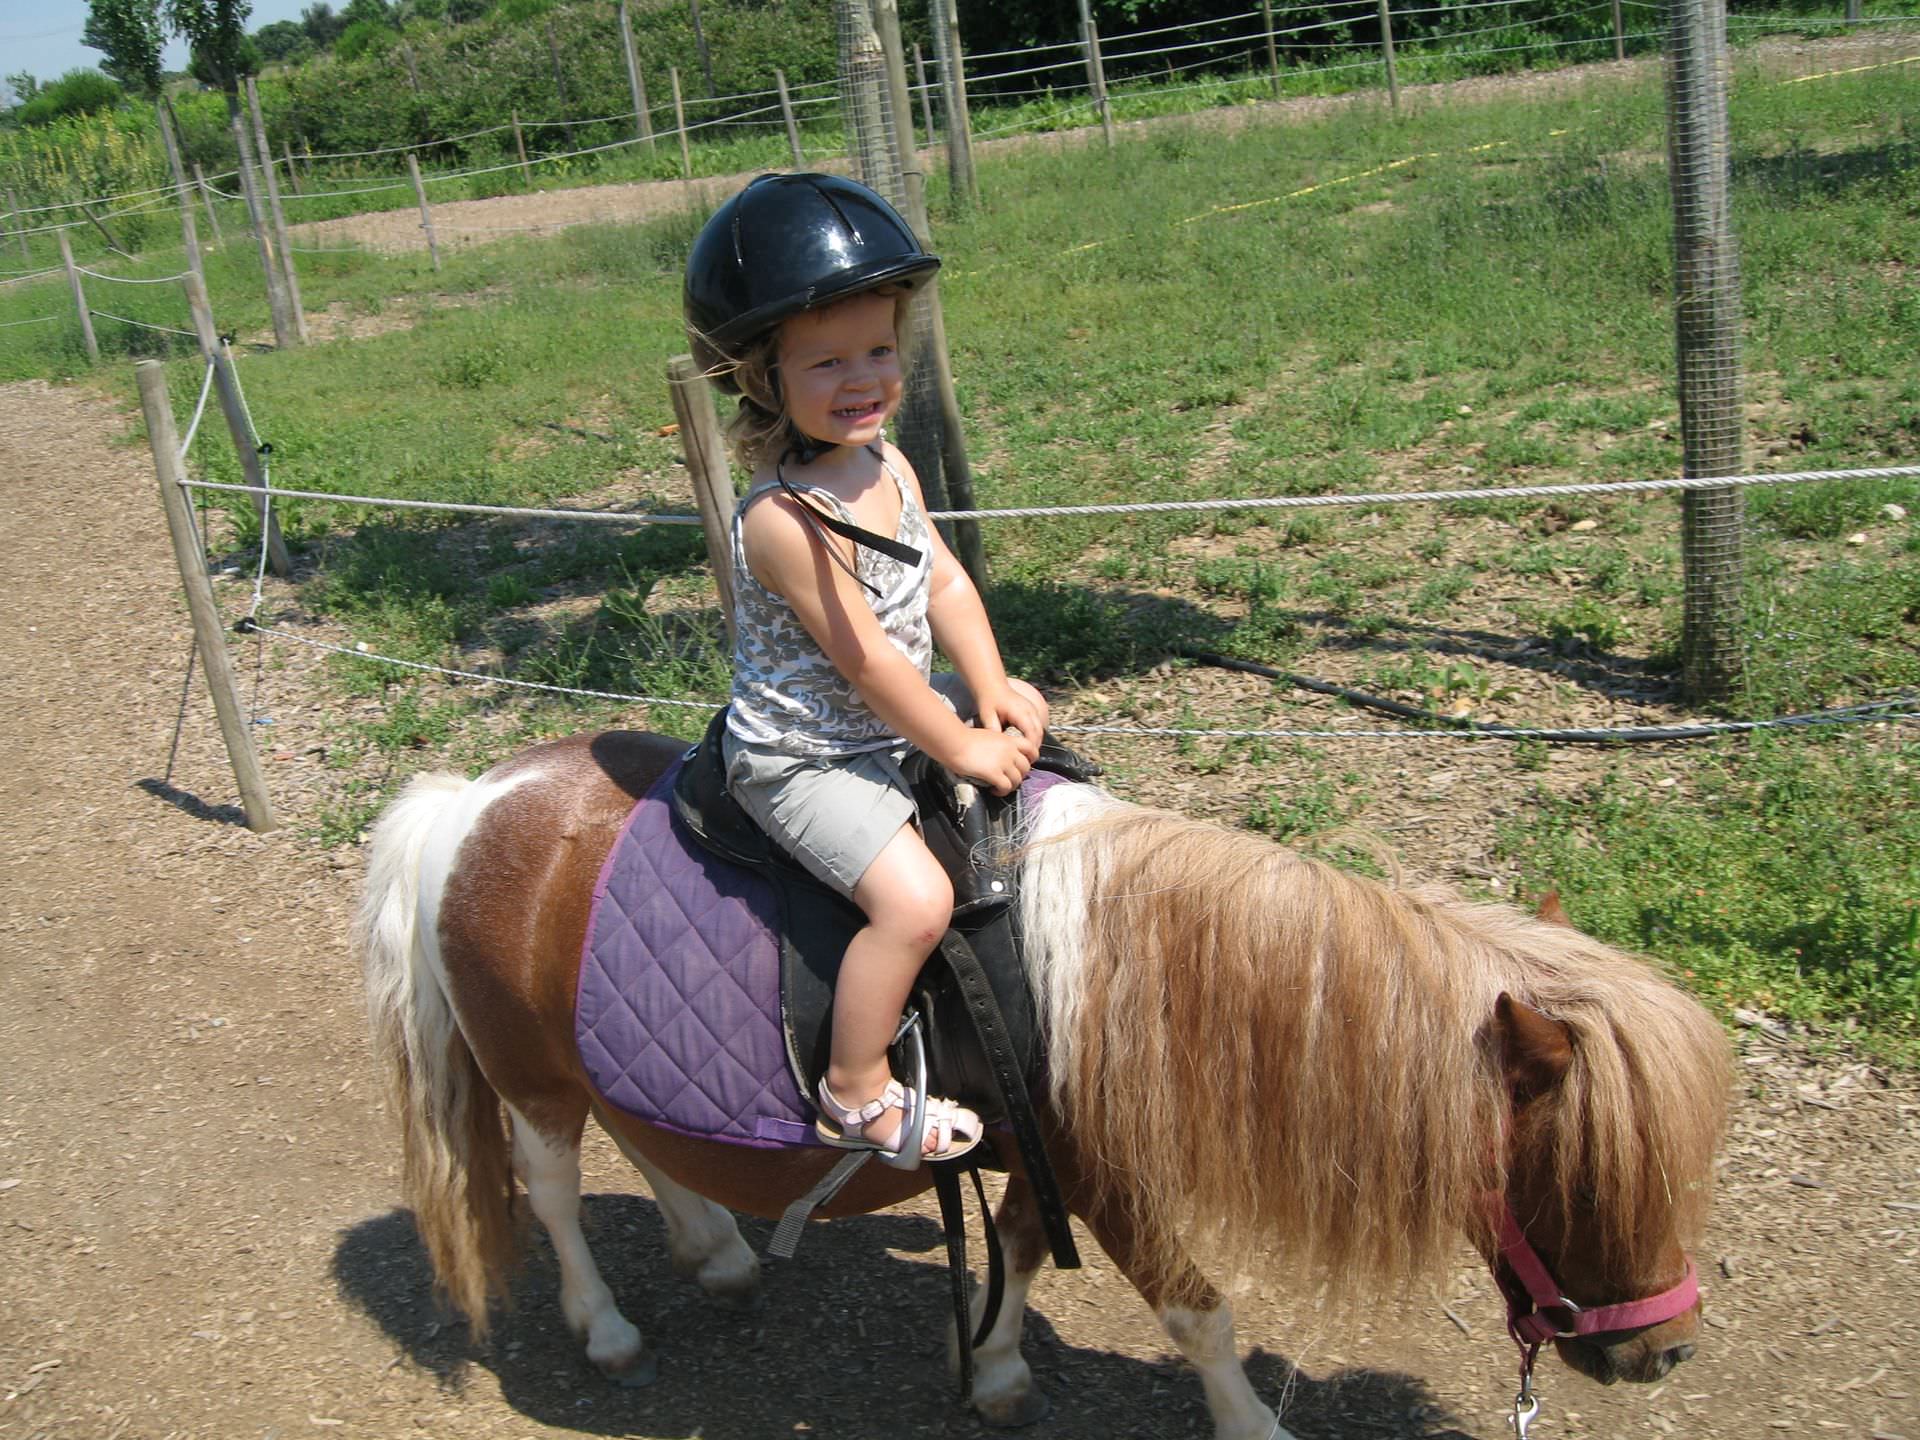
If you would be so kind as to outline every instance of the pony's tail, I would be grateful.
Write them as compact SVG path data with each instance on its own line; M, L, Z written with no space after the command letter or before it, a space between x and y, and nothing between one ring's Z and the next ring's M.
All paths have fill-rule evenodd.
M498 1095L485 1079L458 1025L445 988L422 944L422 928L435 925L435 916L420 914L421 871L429 839L453 803L471 782L451 774L425 774L413 779L380 820L373 834L355 936L362 963L373 1043L384 1077L389 1107L399 1120L403 1147L403 1189L439 1284L453 1304L468 1317L475 1339L485 1338L492 1298L504 1299L518 1241L513 1219L511 1154Z

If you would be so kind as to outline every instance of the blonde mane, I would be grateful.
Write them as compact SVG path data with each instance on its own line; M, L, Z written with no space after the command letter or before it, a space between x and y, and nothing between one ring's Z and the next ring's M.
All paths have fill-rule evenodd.
M1726 1038L1713 1018L1644 963L1569 929L1435 886L1401 889L1340 871L1257 837L1111 800L1086 786L1051 791L1023 865L1030 956L1050 1031L1051 1086L1095 1182L1148 1234L1179 1239L1218 1270L1328 1279L1376 1291L1438 1277L1459 1258L1460 1236L1486 1237L1485 1194L1504 1185L1504 1140L1510 1112L1491 1021L1503 990L1572 1028L1575 1059L1541 1126L1564 1203L1589 1190L1600 1197L1590 1238L1621 1257L1663 1235L1693 1243L1703 1222L1731 1078Z

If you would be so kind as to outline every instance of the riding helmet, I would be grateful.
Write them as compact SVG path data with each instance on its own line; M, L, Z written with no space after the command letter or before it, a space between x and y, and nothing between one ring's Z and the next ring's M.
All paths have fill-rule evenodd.
M832 174L789 173L760 175L721 206L706 223L692 246L685 277L684 308L696 360L724 390L738 391L726 368L746 343L760 337L792 315L888 284L910 286L934 272L942 262L924 249L911 227L883 197L856 181Z

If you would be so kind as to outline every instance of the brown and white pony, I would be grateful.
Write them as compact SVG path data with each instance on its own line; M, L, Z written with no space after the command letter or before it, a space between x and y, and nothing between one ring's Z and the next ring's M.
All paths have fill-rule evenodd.
M1145 1298L1200 1375L1219 1440L1286 1440L1276 1415L1244 1377L1227 1303L1203 1275L1262 1274L1351 1296L1403 1293L1451 1268L1461 1237L1495 1255L1503 1197L1568 1298L1591 1309L1673 1288L1703 1224L1731 1074L1725 1035L1702 1008L1641 963L1565 927L1435 888L1395 888L1303 858L1263 839L1124 803L1089 785L1051 790L1022 863L1030 962L1048 1036L1049 1090L1040 1107L1070 1209ZM442 774L415 778L376 828L358 928L375 1039L403 1130L405 1189L439 1281L484 1337L489 1303L503 1296L513 1257L512 1177L518 1175L557 1252L565 1317L603 1373L634 1384L652 1377L655 1356L602 1281L579 1225L579 1144L590 1113L646 1177L665 1220L674 1266L716 1296L750 1297L760 1269L728 1210L773 1217L818 1180L837 1152L752 1150L657 1130L608 1107L589 1086L573 1038L576 976L596 873L629 809L684 747L663 736L613 731L539 746L470 781ZM974 1354L976 1405L988 1420L1020 1424L1046 1409L1018 1347L1026 1293L1046 1253L1030 1190L1008 1145L1009 1180L998 1216L1011 1272L1000 1319ZM1640 1329L1555 1340L1564 1360L1597 1379L1653 1380L1691 1353L1699 1305ZM930 1184L927 1174L870 1165L823 1213L857 1215L901 1202Z

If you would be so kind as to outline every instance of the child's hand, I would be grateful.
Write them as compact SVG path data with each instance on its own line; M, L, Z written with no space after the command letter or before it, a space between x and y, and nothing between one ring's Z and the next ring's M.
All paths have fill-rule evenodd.
M939 758L956 775L975 779L989 786L996 794L1005 795L1017 788L1031 767L1031 759L1023 748L1022 738L1007 732L968 727L951 753Z
M1030 765L1037 758L1041 741L1049 718L1045 699L1029 686L1014 681L1002 689L977 701L977 719L980 727L992 731L1017 732L1015 738Z

